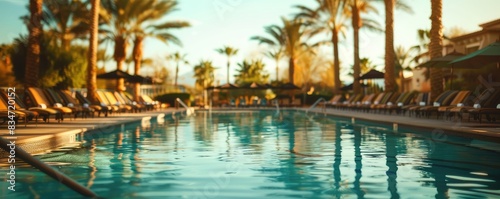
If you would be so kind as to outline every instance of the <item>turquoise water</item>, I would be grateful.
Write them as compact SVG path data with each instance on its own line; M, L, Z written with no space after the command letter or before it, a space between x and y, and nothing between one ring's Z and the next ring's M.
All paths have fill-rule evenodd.
M175 118L168 116L162 124L154 122L147 128L138 123L101 130L82 137L82 147L73 149L64 149L38 157L105 198L500 198L500 166L499 153L470 146L470 140L439 133L440 131L408 133L407 129L400 129L396 133L392 128L347 120L319 115L304 116L303 112L285 112L280 116L271 111L212 113L200 112L191 117L179 116ZM5 198L79 198L80 196L47 176L28 167L16 169L17 178L15 194L7 190L7 183L1 182L0 197ZM5 173L7 169L3 168L0 172Z

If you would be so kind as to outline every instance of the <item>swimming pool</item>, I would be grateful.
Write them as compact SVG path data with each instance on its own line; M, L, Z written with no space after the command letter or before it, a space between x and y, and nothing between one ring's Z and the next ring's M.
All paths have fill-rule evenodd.
M140 122L94 132L81 137L82 144L81 148L63 149L38 157L89 188L104 198L435 198L500 198L500 166L499 153L465 145L469 139L401 128L396 132L390 127L320 115L306 115L302 112L289 111L278 114L274 111L197 112L196 116L166 117L163 123L153 121L149 127L142 127ZM1 182L0 196L11 198L74 198L80 196L46 175L28 167L17 168L16 192L7 191L5 179ZM0 172L7 172L5 167Z

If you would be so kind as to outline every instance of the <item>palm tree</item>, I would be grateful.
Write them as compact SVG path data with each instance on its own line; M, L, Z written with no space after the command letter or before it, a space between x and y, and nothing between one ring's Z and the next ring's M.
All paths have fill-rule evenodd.
M399 91L402 92L404 91L404 86L405 88L404 81L404 77L403 73L405 70L407 71L411 70L410 65L415 61L413 53L416 52L416 48L413 47L408 49L402 46L397 46L394 53L395 57L395 70L396 74L398 74L400 82Z
M395 64L394 59L395 61L394 48L394 9L395 7L411 12L411 9L400 0L396 1L397 0L384 0L386 17L385 15L385 33L386 31L385 38L385 74L384 76L385 90L389 92L395 91L396 87L395 78Z
M265 65L262 61L263 60L254 60L250 61L244 60L243 62L239 63L238 64L239 68L237 70L238 74L235 75L235 83L239 85L241 85L253 83L265 83L268 81L269 75L264 69Z
M144 0L139 4L146 4L148 9L145 10L137 16L131 28L131 32L134 36L134 41L133 54L135 74L139 76L139 71L141 67L143 47L143 40L147 37L153 37L167 44L171 42L177 45L182 46L181 41L175 36L169 32L169 30L179 28L189 27L190 23L183 21L172 21L162 22L158 24L151 24L162 19L166 16L175 11L178 4L175 0L166 1ZM135 98L138 99L139 95L140 84L138 83L134 84Z
M238 49L228 46L224 46L223 48L217 49L215 50L219 53L227 56L227 83L229 83L230 71L230 60L231 56L236 55L238 53Z
M304 24L301 20L298 19L288 20L282 17L283 27L273 25L265 27L266 34L267 33L273 37L269 38L259 36L255 36L250 39L257 40L261 43L267 44L271 46L276 46L282 49L284 53L288 56L289 60L289 75L288 73L289 82L293 84L294 82L294 76L295 66L296 62L305 43L302 42L302 38L305 34L302 28Z
M295 6L301 10L301 12L295 16L298 18L303 18L307 20L306 23L310 29L310 35L313 36L319 33L326 32L331 35L331 39L329 40L333 45L333 53L334 61L333 66L334 88L334 92L339 92L341 84L340 77L340 66L339 49L338 45L339 41L339 34L342 33L345 37L346 20L346 16L345 14L347 10L346 6L347 0L315 0L319 4L317 9L311 9L304 6Z
M70 42L76 38L84 38L86 34L89 29L88 22L86 18L89 11L87 9L83 2L76 0L44 0L43 23L49 28L47 33L58 39L63 50L68 51L70 47Z
M430 18L432 23L430 33L430 40L429 49L430 59L437 58L442 56L442 41L443 37L442 16L442 0L431 0L431 7L432 9ZM436 96L443 92L443 75L441 69L437 68L431 68L430 72L431 90L431 99L435 99Z
M92 103L96 103L98 101L96 96L97 86L96 80L97 70L97 61L98 39L98 24L99 20L100 0L91 0L91 10L90 14L91 17L89 31L90 29L90 35L88 53L87 81L87 97Z
M176 87L178 83L178 79L179 65L180 63L189 64L189 63L186 58L186 54L181 54L178 52L177 52L173 54L169 57L169 59L173 59L176 63L175 80L174 84Z
M367 18L362 18L361 15L363 13L369 13L371 12L378 13L377 9L372 5L370 0L350 0L349 2L350 14L352 18L351 20L353 29L354 49L354 58L353 73L353 77L356 78L360 76L360 68L359 45L359 32L360 28L365 27L371 29L369 30L374 30L381 31L378 22ZM360 81L356 80L353 83L353 90L355 94L360 93L361 89Z
M33 86L35 87L39 85L38 79L40 59L40 42L42 35L42 26L41 22L42 14L42 6L43 0L30 0L29 6L30 14L30 19L28 25L29 36L28 39L28 44L26 61L25 84L26 87Z
M280 47L278 50L269 51L265 53L266 56L270 58L274 59L274 60L276 64L276 81L279 81L279 63L281 59L283 56L283 51Z
M216 68L213 66L212 61L205 60L201 60L199 64L195 65L194 70L194 76L196 80L196 86L200 87L203 89L204 99L204 104L206 105L208 100L208 96L206 88L209 86L207 85L213 85L214 81L214 72Z

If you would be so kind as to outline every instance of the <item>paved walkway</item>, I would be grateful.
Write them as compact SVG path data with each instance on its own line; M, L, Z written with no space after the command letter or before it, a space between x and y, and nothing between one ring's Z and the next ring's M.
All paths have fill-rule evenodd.
M430 130L430 132L435 129L441 130L445 133L453 134L465 137L490 141L500 143L500 122L490 123L467 122L467 118L462 121L453 120L436 119L435 116L430 118L422 117L418 118L394 114L368 113L364 112L350 111L327 108L324 110L321 108L316 108L310 111L319 114L325 113L331 115L343 117L359 119L377 122L391 125L396 124L400 126L405 126ZM297 108L300 110L307 110L307 108Z

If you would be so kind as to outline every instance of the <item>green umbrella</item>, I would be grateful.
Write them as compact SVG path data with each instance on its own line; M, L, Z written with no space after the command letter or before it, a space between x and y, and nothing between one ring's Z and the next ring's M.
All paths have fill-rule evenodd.
M432 67L443 68L450 67L451 69L451 73L450 82L452 82L453 78L453 65L449 65L449 63L464 56L464 54L454 51L444 56L432 59L425 63L420 66L423 67ZM452 89L451 86L450 89Z
M465 68L476 67L476 68L484 66L491 63L497 63L497 66L500 65L500 42L498 41L496 42L491 44L485 47L467 55L452 61L449 64L456 68Z

